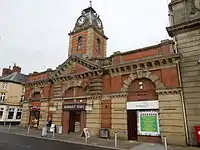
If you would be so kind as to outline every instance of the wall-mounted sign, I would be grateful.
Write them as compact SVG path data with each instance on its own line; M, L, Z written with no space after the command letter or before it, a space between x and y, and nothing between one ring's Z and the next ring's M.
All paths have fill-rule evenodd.
M139 101L131 102L127 102L127 110L132 110L147 109L159 109L159 102L156 100L152 100L154 101Z
M49 107L49 111L56 111L56 107Z
M159 120L158 119L158 112L154 111L139 111L137 112L138 126L138 133L139 135L156 136L160 136Z
M31 106L30 109L33 110L40 110L40 106Z
M63 106L63 110L85 110L86 104L64 104Z

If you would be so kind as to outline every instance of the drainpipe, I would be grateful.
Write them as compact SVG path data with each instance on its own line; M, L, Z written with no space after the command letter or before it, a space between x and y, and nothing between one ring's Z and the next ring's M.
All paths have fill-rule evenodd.
M186 143L189 144L189 138L188 127L187 120L186 111L184 98L183 94L182 81L180 71L180 62L179 60L176 64L177 69L178 73L179 80L179 84L181 88L181 100L183 115L185 129L184 127L185 130L186 138ZM176 46L175 53L178 53L178 46ZM175 36L175 41L177 41L176 38Z
M181 100L183 115L184 123L186 138L186 142L188 145L190 140L189 139L188 127L187 120L186 111L184 98L183 94L182 81L180 71L180 62L179 60L176 64L177 69L178 73L179 80L179 84L181 88L181 94L180 92L181 96ZM174 36L174 39L176 44L175 53L178 53L178 44L176 36ZM172 25L174 25L174 15L172 14L169 15L172 17ZM186 6L185 8L185 12L187 12Z

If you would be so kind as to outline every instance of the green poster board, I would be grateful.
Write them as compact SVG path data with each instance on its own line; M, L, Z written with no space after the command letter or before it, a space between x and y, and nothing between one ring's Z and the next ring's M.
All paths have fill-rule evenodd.
M157 115L141 115L140 117L140 121L141 131L144 132L158 132L158 126L157 119Z
M138 135L157 136L160 136L160 130L159 125L158 112L156 111L138 111L137 113L138 119L137 117L138 123Z

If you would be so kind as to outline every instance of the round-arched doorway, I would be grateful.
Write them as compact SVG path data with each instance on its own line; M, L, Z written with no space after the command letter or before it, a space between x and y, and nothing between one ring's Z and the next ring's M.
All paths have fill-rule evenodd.
M31 96L31 104L29 109L30 109L29 121L29 125L33 128L38 128L40 117L40 107L41 101L40 103L41 96L40 92L34 92Z
M154 83L149 79L145 78L140 78L142 79L137 79L133 80L128 89L127 108L127 116L128 134L128 138L129 140L150 141L156 142L156 141L160 142L160 135L159 118L158 113L159 109L158 100L158 96L156 92L156 87Z

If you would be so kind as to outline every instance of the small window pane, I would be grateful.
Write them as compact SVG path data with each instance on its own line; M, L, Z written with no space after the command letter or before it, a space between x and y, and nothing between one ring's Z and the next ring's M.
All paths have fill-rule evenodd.
M82 49L82 38L81 35L78 39L78 49Z
M9 112L8 117L8 119L13 119L14 112Z
M0 111L0 119L2 119L3 113L3 111Z
M21 116L22 112L17 112L16 119L21 119Z

